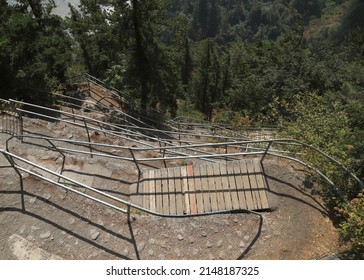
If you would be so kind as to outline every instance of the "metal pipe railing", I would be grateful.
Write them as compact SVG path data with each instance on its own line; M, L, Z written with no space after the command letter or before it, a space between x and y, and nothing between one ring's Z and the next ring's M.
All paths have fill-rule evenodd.
M125 200L111 195L88 186L77 181L66 177L53 171L10 153L1 149L0 148L0 153L4 154L7 159L13 162L12 167L21 175L19 170L29 174L42 180L57 186L68 191L75 193L81 196L126 214L130 213L130 207L146 213L162 217L174 217L179 218L183 217L200 216L229 213L234 212L234 210L230 210L214 211L208 213L190 214L164 214L156 212ZM122 208L115 205L89 195L70 187L66 185L55 181L37 173L16 164L14 159L21 161L33 167L38 168L44 171L61 179L68 181L77 186L84 188L115 201L125 205L127 209ZM261 216L262 215L257 212L245 209L239 209L239 211L243 211ZM23 203L23 209L24 207L24 200ZM21 191L23 192L23 187Z
M359 185L363 188L363 183L343 165L335 159L312 146L293 139L276 139L274 140L257 140L240 142L245 144L252 143L266 143L266 148L259 152L245 153L230 153L210 155L195 155L167 157L164 156L160 158L138 158L135 156L135 152L145 150L145 148L128 147L127 148L131 155L131 158L122 158L134 162L140 174L141 170L138 163L144 162L162 160L189 159L197 159L214 157L229 156L260 155L262 162L267 155L276 157L280 157L297 162L314 171L318 174L330 184L345 202L345 198L341 192L329 178L318 169L296 158L270 152L270 147L274 144L299 146L311 149L328 159L339 166L360 184ZM55 172L12 154L8 152L1 151L6 157L18 160L30 165L38 168L50 174L57 176L60 178L95 192L95 189L91 188ZM111 207L115 208L114 206L103 201L84 194L47 178L43 178L45 180L52 183L75 192L81 195L99 202ZM117 199L115 200L129 206L152 214L158 214L123 200ZM223 145L226 147L230 144L237 145L236 141L231 143L225 143L203 144L195 145L195 147L209 147ZM42 178L41 176L18 165L13 161L9 161L14 168ZM111 199L115 199L116 198L97 190L96 193L103 195ZM118 147L120 146L94 143L92 144L107 147ZM61 153L70 149L59 148L53 144L53 148L57 149ZM168 149L176 149L176 147L159 147L152 150L159 149L163 150ZM50 142L55 141L62 141L59 139L49 139L45 139ZM116 207L116 209L125 213L125 209L123 209ZM72 152L90 153L88 152L74 150ZM77 144L84 144L88 142L77 141ZM98 154L101 156L107 156L104 154ZM122 157L116 156L114 158L120 158ZM184 148L183 146L177 148Z
M288 139L276 139L274 140L261 140L243 141L239 141L219 143L205 143L174 146L167 146L163 147L164 154L167 150L184 149L194 149L193 151L201 152L201 150L196 150L196 148L201 148L214 147L223 145L226 146L230 146L234 145L235 149L239 145L244 145L262 143L270 143L269 148L265 150L267 152L273 142L280 145L284 144L287 145L290 141L289 145L296 144L294 145L303 146L309 148L330 160L350 174L352 174L345 166L316 148L310 145L300 142L296 140ZM89 143L90 141L90 136L86 120L94 121L99 124L96 120L82 116L75 115L70 113L64 113L67 115L75 116L81 119L83 122L87 132ZM56 118L21 109L16 109L20 112L23 112L33 114L44 117L47 117L51 119L60 120ZM145 148L134 148L139 151L148 150L159 150L162 148L149 145ZM17 103L37 107L35 108L47 109L58 112L57 110L44 107L28 103L18 101ZM103 129L99 130L98 128L92 127L92 129L101 131L103 133L109 132ZM363 187L362 183L357 177L353 178ZM77 124L64 120L61 121L74 125L78 125ZM147 143L134 140L139 144L147 145L145 144ZM120 137L121 135L113 134L111 135ZM210 153L206 153L211 155L212 158L214 156ZM106 123L102 123L107 125L111 126ZM131 140L130 139L126 137L127 140ZM11 100L13 102L17 101ZM209 156L204 158L211 157ZM92 153L92 147L91 150Z
M340 167L359 184L361 188L364 188L363 183L342 164L333 158L314 147L293 139L258 140L224 143L213 143L192 145L194 147L213 147L224 146L226 152L228 145L234 145L235 148L237 144L260 143L266 143L266 148L262 148L262 150L257 152L240 152L219 154L189 155L169 156L165 156L166 150L177 149L183 149L191 146L187 146L169 147L171 146L149 148L127 147L97 143L92 143L88 142L62 139L48 138L32 136L24 136L22 137L39 138L46 139L50 141L58 141L81 145L91 145L112 148L117 148L128 151L132 154L132 158L118 156L108 155L104 153L100 153L88 152L57 147L58 151L64 151L87 154L91 154L96 156L100 156L120 159L134 162L140 172L139 164L143 162L161 161L165 161L183 159L199 159L220 158L231 159L234 157L238 157L250 155L261 155L261 160L262 162L267 155L284 157L284 158L297 161L304 165L303 161L298 160L298 159L280 154L277 153L277 150L272 151L270 149L273 144L286 145L292 145L296 147L301 146L312 150L323 156ZM135 156L135 152L146 151L158 151L163 153L163 157L149 158L138 158ZM335 184L330 180L316 168L310 166L310 169L314 170L331 185Z
M200 134L190 133L183 131L178 132L172 131L161 130L153 128L146 128L142 127L138 130L148 131L159 134L169 136L166 138L156 137L152 137L142 133L137 133L125 128L134 128L126 126L103 122L92 118L76 114L58 110L46 107L25 102L18 101L10 99L10 101L21 105L24 105L44 110L72 118L74 124L76 123L76 119L83 123L83 127L87 121L94 124L99 127L103 127L107 126L115 131L120 131L127 135L131 137L143 137L152 141L167 141L170 145L172 141L176 141L176 138L170 137L169 134L176 134L186 136L192 136L196 137L205 138L222 139L226 141L229 140L239 141L244 140L249 140L246 138L239 138L235 137L223 136L211 134ZM61 119L47 115L42 114L27 110L21 109L17 109L19 113L26 113L56 121L62 121ZM102 129L102 133L110 130ZM185 143L188 141L179 141ZM196 143L191 141L190 141L192 143ZM67 123L71 124L70 122Z
M288 142L297 144L311 149L325 157L339 166L347 172L352 175L352 174L345 166L316 148L310 145L305 144L296 140L288 139L277 139L273 140L264 140L246 141L242 141L226 142L222 144L228 146L233 145L235 146L241 144L245 145L255 143L271 143L282 144L282 142ZM201 148L202 147L206 148L207 147L215 147L221 145L221 143L210 143L206 144L181 145L178 146L178 149L184 148L185 149ZM8 100L17 103L30 106L38 108L59 112L59 111L41 106L23 102L12 100ZM82 119L84 126L88 131L88 127L85 120L90 120L94 121L95 120L82 116L80 116L69 113L61 113ZM140 150L140 151L145 150L158 150L161 148L152 147L148 144L149 148L136 148ZM21 109L16 109L20 112L23 112L41 116L44 117L43 115L33 112ZM176 146L163 146L164 151L176 149ZM354 176L354 178L360 185L363 189L363 184L358 178ZM45 116L51 119L59 120L60 119L49 116ZM67 122L73 125L77 124L63 120L61 121ZM89 133L87 130L88 139L90 139ZM140 144L147 145L144 143L140 143L140 141L136 141ZM101 130L102 133L106 133L105 130ZM120 135L112 134L115 136L119 136ZM105 123L106 125L110 125ZM93 128L94 130L97 128Z
M107 134L140 144L151 148L156 147L146 142L136 140L128 137L122 136L117 133L102 129L100 131L99 127L101 124L104 125L115 128L115 129L119 129L119 127L111 125L107 123L101 122L91 118L78 115L74 115L70 113L66 112L61 112L57 110L41 106L23 102L17 102L24 105L33 106L37 108L49 110L49 111L67 115L68 116L73 116L73 122L42 114L27 110L21 109L17 109L19 112L26 113L40 117L46 118L51 120L64 122L73 125L87 129L86 130L87 136L90 142L90 136L89 129L100 132L104 134L108 133ZM151 137L146 137L145 135L141 135L144 137L149 138L149 140L155 141L162 142L169 145L174 146L172 142L169 141ZM88 120L98 124L98 127L87 125ZM75 118L76 116L80 120L82 124L76 123ZM122 133L127 136L131 135L135 136L135 133L130 134L126 133ZM197 151L190 148L186 148L186 150L190 150L195 152ZM182 155L185 153L178 153ZM208 152L203 152L206 153Z
M73 125L77 125L86 129L88 141L72 141L73 144L88 145L90 151L88 152L52 146L60 151L79 153L86 153L92 156L107 156L126 160L134 162L140 175L141 171L139 164L143 162L176 160L177 159L200 159L204 160L219 159L224 159L226 160L248 155L261 156L262 163L266 155L281 157L295 161L314 171L327 181L332 186L333 186L341 197L340 191L330 179L318 169L297 158L284 155L282 153L293 152L274 150L270 149L274 145L282 145L298 147L310 150L317 154L322 156L340 168L359 184L360 188L364 189L364 184L345 166L331 156L326 154L317 148L294 139L246 140L215 143L191 143L182 145L182 141L179 142L180 145L173 145L173 143L150 137L149 140L153 139L159 143L159 148L141 141L132 140L126 136L123 138L145 146L143 147L128 147L116 146L120 149L125 149L131 154L131 158L108 155L104 153L95 153L92 147L100 144L91 142L89 130L90 129L115 136L121 136L102 128L101 124L112 128L126 132L126 129L112 124L105 123L83 116L76 115L72 113L62 112L60 113L72 117L74 121L73 123L68 121L57 118L18 108L19 113L27 113L69 123ZM135 153L146 151L158 151L163 155L162 157L150 158L138 158ZM43 109L59 113L61 111L28 103L12 100L11 102ZM219 147L225 147L225 153L220 153L212 152ZM199 154L192 155L180 152L178 150L192 151ZM254 150L256 152L238 152L237 149ZM49 139L49 141L61 141L66 142L64 139ZM228 153L228 147L235 149L235 152ZM162 130L152 129L156 132L166 132ZM264 145L264 147L257 147L253 145ZM138 134L132 133L127 136L133 135L134 137ZM22 139L23 135L16 135ZM99 126L95 128L92 123ZM76 119L82 123L76 123ZM103 147L111 147L109 144ZM165 144L164 148L161 143Z

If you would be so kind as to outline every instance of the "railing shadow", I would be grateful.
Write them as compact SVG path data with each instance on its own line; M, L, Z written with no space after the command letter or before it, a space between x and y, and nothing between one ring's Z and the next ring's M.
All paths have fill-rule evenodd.
M318 211L322 214L326 216L330 216L330 214L324 205L318 200L313 196L309 194L302 189L286 181L269 174L264 166L264 164L262 164L262 171L264 175L266 184L267 186L267 192L272 194L275 195L292 199L304 204ZM310 203L293 195L284 193L283 192L279 192L271 188L269 180L271 180L284 185L294 190L300 194L301 195L312 201L312 203Z
M261 236L263 224L263 216L261 215L259 215L259 222L258 229L253 239L249 244L247 247L237 259L237 260L241 260L244 259L253 247L257 241L258 241L260 236Z
M262 163L262 171L264 175L267 188L267 193L297 201L297 203L301 203L319 212L323 215L331 219L331 214L325 206L318 200L313 196L298 187L287 181L268 174L268 172ZM261 236L263 223L263 217L261 214L259 222L258 229L253 239L248 246L244 251L238 258L240 260L245 258L254 246ZM299 194L308 199L306 200L298 197L291 194L288 194L283 191L278 191L274 189L271 185L273 181L283 185L292 189Z
M22 196L27 196L33 198L40 202L45 204L45 207L53 207L65 214L88 224L89 225L99 229L101 231L111 235L116 238L131 244L135 250L136 259L140 259L131 225L130 217L128 216L127 222L130 233L130 238L114 231L87 218L75 212L47 199L35 194L25 191L0 191L0 194L18 194ZM91 240L83 235L74 231L74 228L69 228L59 224L55 221L52 220L26 209L22 209L14 207L1 207L0 212L17 212L31 217L48 224L52 226L60 231L63 231L77 239L84 242L113 256L117 258L127 260L131 260L131 258L122 254L111 248L107 247L92 240Z

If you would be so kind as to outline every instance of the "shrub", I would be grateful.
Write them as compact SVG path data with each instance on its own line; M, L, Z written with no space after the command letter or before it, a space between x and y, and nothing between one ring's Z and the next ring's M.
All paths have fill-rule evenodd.
M343 107L340 103L328 103L325 98L314 93L309 93L303 96L297 96L292 103L290 119L281 121L281 135L284 137L294 138L318 148L350 168L355 165L355 161L352 155L352 133L349 119ZM330 210L338 216L340 224L339 231L343 240L351 242L357 258L364 258L364 202L363 191L359 192L358 182L352 179L346 171L338 165L333 163L325 157L308 149L300 152L303 160L318 169L329 178L342 193L349 203L346 203L338 199L338 195L327 184L320 182L320 192ZM310 175L306 178L311 181L317 182L317 177Z
M341 224L339 229L342 239L346 241L352 242L354 252L357 258L364 259L364 194L363 196L364 191L361 191L356 198L352 199L350 203L347 206L337 209L338 212L344 220Z

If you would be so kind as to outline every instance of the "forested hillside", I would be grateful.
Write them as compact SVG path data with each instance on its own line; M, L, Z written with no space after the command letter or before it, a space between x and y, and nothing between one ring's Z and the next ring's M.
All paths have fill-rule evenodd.
M54 1L46 2L39 0L18 0L10 6L6 0L0 0L0 96L52 103L52 90L64 90L68 78L84 72L88 72L121 90L127 98L137 101L140 110L148 111L150 107L156 108L172 116L181 115L236 125L261 124L277 125L282 128L283 135L303 140L319 147L347 164L360 178L364 177L364 0L279 0L275 1L241 0L81 0L78 7L70 6L70 17L62 18L51 12L55 7ZM362 206L354 209L361 220L364 214ZM353 232L346 228L349 238ZM358 235L364 236L363 229Z
M50 13L55 7L54 2L43 3L39 0L20 0L10 7L5 0L1 0L2 36L2 68L5 88L2 92L19 95L25 92L19 86L44 90L83 70L108 81L122 90L132 98L140 99L142 106L151 106L169 110L170 114L175 115L178 107L196 109L206 118L228 120L231 112L237 112L249 120L274 124L281 115L287 116L285 105L295 95L310 92L347 103L353 100L364 100L362 92L364 80L363 59L363 1L307 1L205 0L173 1L161 0L143 1L83 0L78 8L70 6L72 16L64 19Z

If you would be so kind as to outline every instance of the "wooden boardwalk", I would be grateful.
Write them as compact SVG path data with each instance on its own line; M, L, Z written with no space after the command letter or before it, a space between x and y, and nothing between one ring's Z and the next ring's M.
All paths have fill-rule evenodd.
M256 210L269 209L268 201L266 191L266 183L259 160L251 159L246 160L239 160L213 164L189 165L180 167L146 170L143 174L142 180L139 182L134 194L131 195L132 202L152 211L155 212L168 215L175 215L209 213L217 211L246 209L249 210Z

